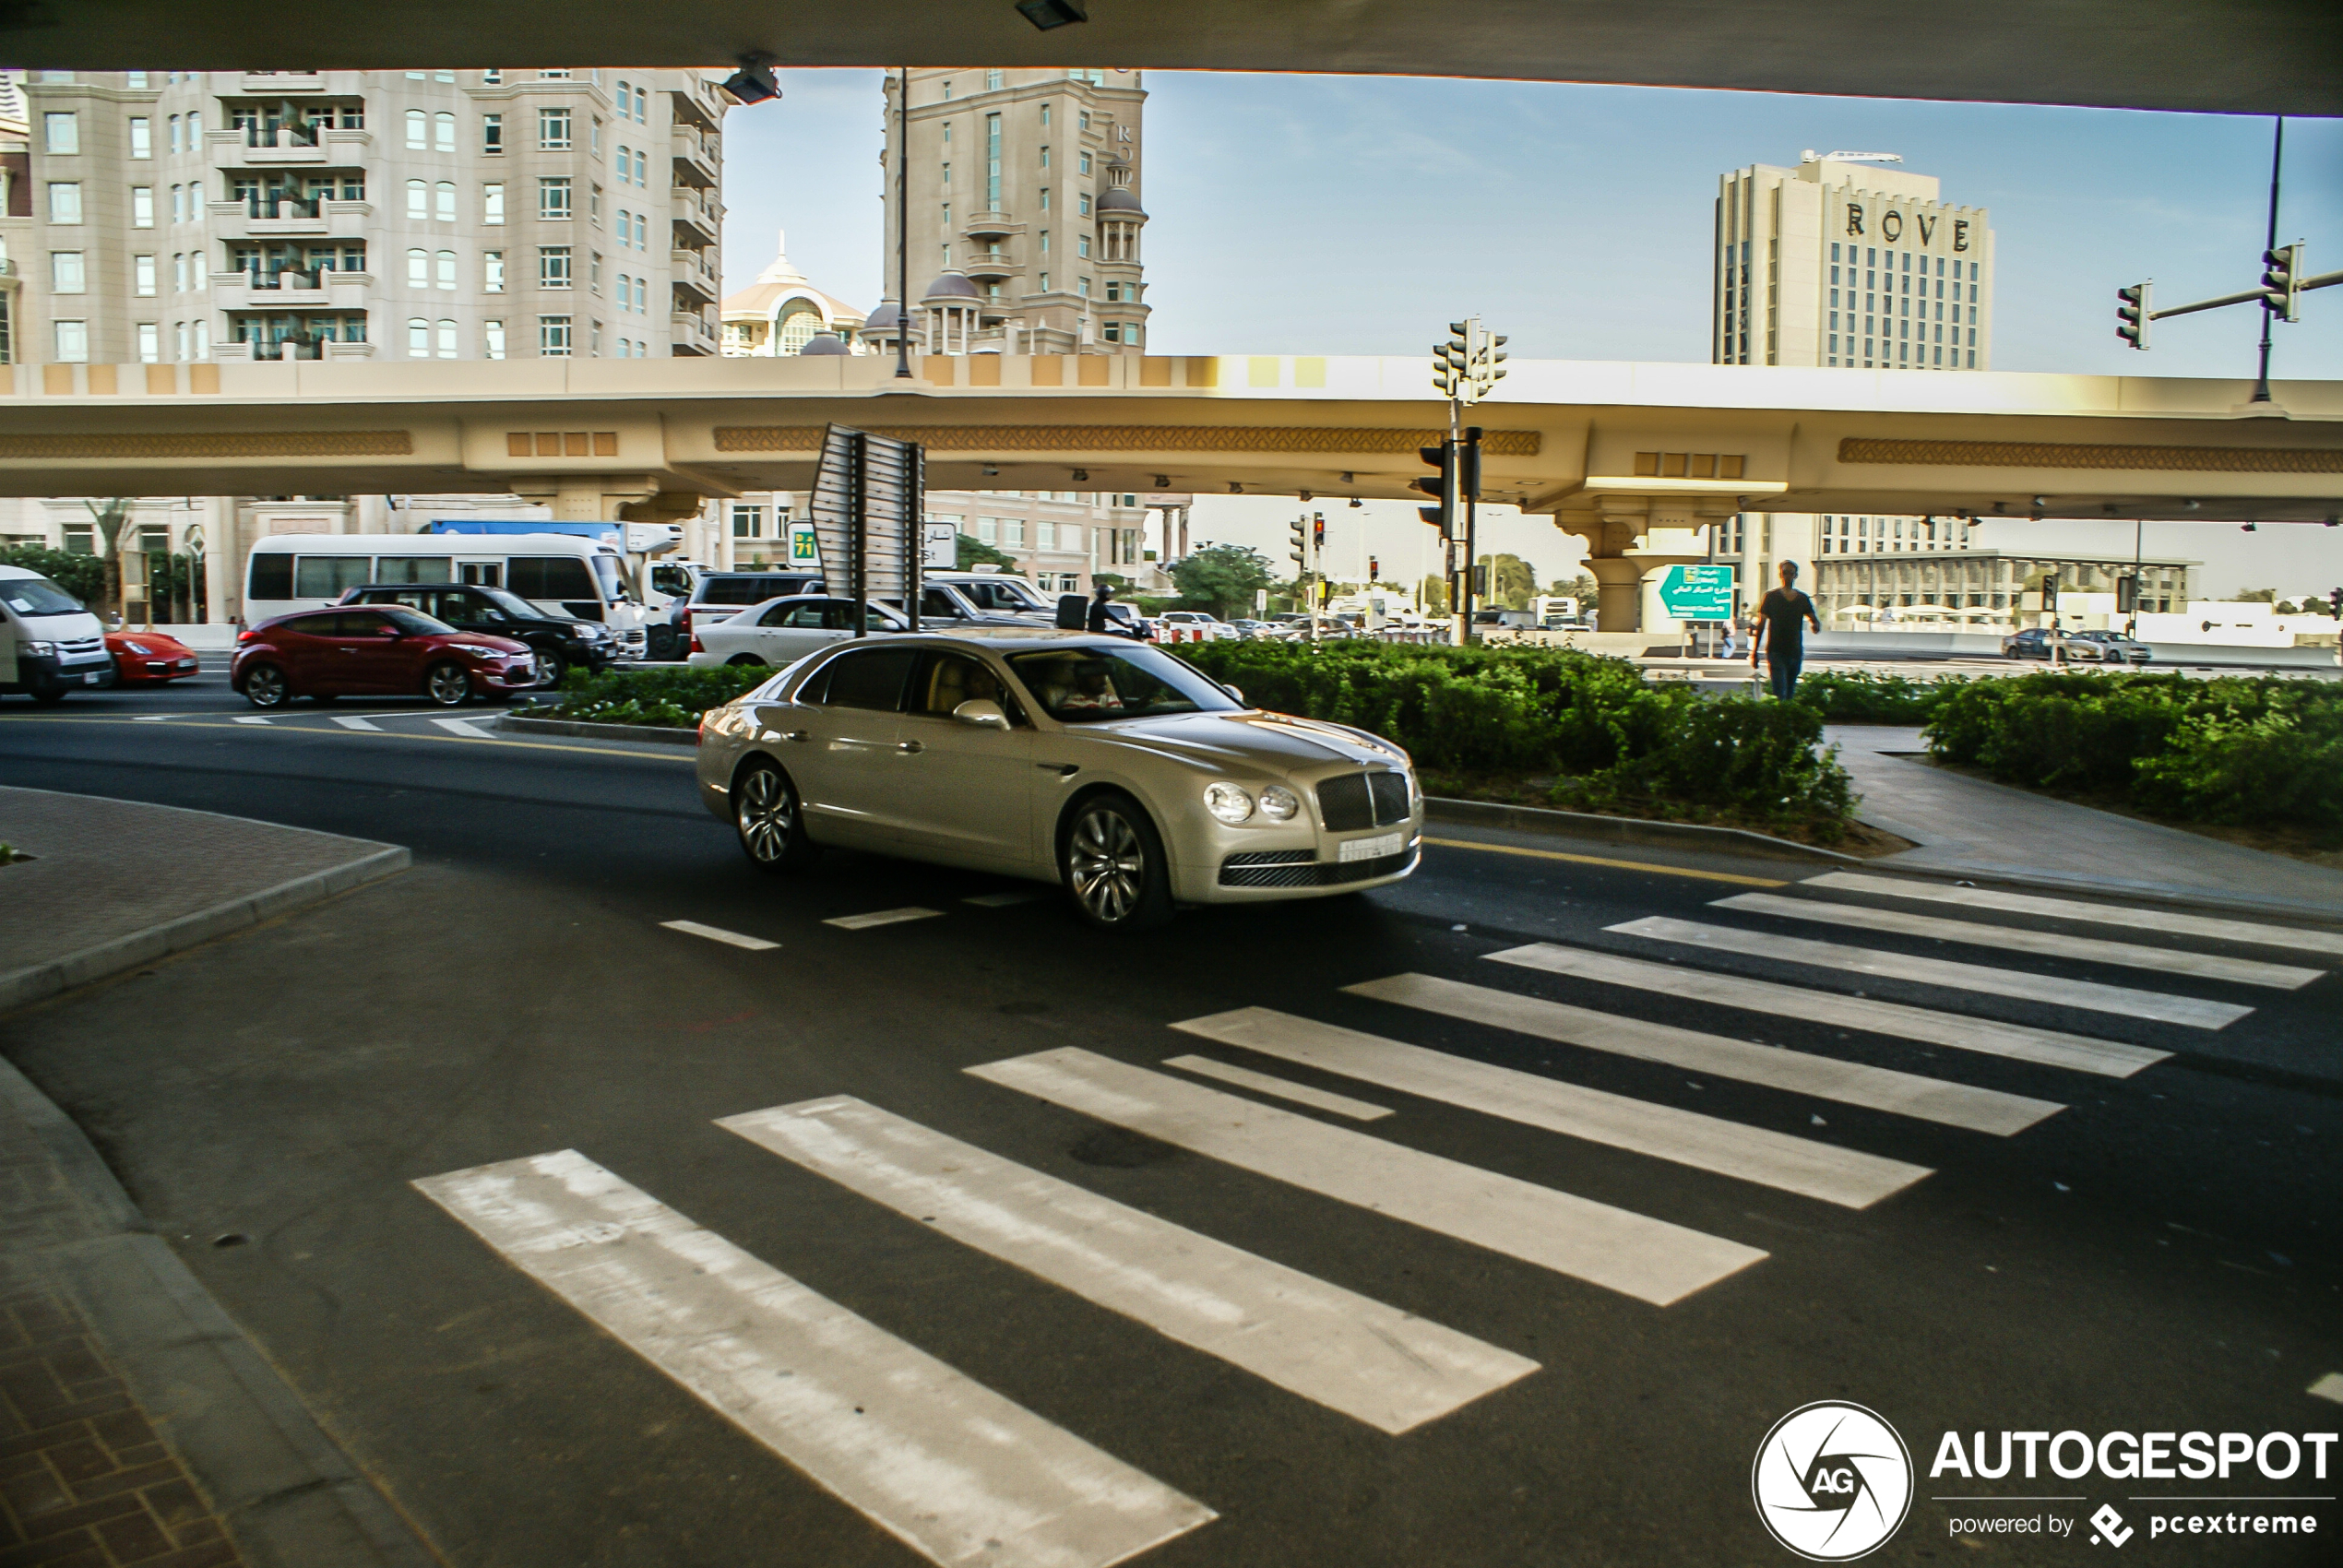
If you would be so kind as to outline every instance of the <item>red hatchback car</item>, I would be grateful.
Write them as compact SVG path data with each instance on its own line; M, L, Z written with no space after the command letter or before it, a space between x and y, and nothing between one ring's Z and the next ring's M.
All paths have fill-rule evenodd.
M155 632L108 632L102 639L107 651L114 657L119 684L157 683L193 677L199 673L199 661L194 651L176 639Z
M396 607L310 611L272 619L240 634L231 668L231 685L260 709L279 708L296 695L327 701L345 695L420 695L443 707L458 707L476 695L505 694L529 688L538 678L529 647L512 639L462 632L420 612Z

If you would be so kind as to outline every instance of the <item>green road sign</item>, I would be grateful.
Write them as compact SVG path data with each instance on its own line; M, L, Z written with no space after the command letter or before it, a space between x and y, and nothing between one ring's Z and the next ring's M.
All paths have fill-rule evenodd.
M1679 621L1721 621L1730 618L1733 607L1734 568L1729 565L1670 565L1659 589L1662 607L1669 616Z

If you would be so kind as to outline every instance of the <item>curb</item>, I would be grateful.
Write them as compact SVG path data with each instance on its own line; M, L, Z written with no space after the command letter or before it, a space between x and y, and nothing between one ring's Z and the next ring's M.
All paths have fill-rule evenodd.
M550 719L521 719L508 714L500 717L495 726L498 730L613 741L647 742L695 746L699 742L697 730Z
M1800 860L1835 865L1876 866L1878 861L1745 830L1427 796L1425 802L1427 819L1560 835L1605 842L1729 851L1776 859Z
M411 864L411 853L404 847L387 846L363 859L296 879L42 964L0 975L0 1014L125 970L402 871Z

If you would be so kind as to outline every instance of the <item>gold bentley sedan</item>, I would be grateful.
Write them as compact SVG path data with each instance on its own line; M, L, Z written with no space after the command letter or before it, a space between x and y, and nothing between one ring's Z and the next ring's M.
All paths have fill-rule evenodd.
M743 850L758 868L782 874L805 866L823 846L850 848L1061 884L1082 918L1100 928L1135 931L1161 923L1179 907L1341 895L1405 878L1418 863L1423 801L1406 752L1362 731L1247 708L1241 695L1164 651L1122 638L1035 630L877 637L808 657L702 719L696 777L708 809L734 825Z

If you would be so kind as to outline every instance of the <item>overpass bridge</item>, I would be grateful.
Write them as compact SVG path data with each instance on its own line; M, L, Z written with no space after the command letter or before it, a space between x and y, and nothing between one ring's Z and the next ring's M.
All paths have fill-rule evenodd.
M824 424L840 422L922 442L933 488L1146 491L1409 498L1421 447L1445 434L1447 405L1428 394L1429 361L1409 356L918 356L909 380L879 356L479 362L258 362L183 364L0 366L0 494L518 493L550 502L557 518L659 520L691 515L708 497L810 487ZM2343 382L2281 382L2256 406L2247 381L1515 360L1501 392L1471 416L1486 432L1483 499L1545 515L1589 542L1589 568L1623 604L1645 572L1696 551L1695 529L1740 511L2327 522L2343 510Z

